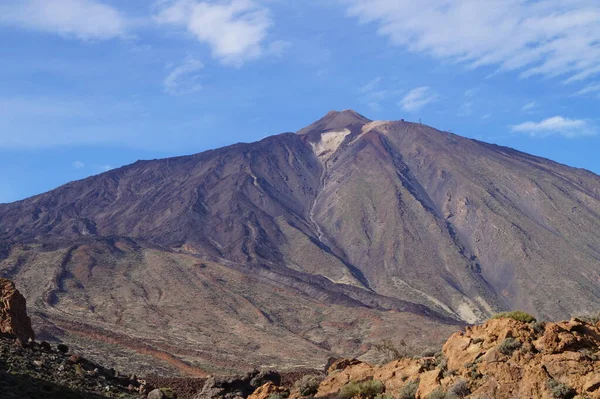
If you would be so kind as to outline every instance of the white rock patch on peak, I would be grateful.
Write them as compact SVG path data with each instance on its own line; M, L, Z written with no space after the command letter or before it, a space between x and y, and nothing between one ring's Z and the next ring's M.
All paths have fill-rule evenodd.
M314 152L318 159L323 163L330 159L331 157L337 150L347 136L351 133L349 129L342 129L344 130L339 130L328 132L321 134L320 140L316 142L311 143Z

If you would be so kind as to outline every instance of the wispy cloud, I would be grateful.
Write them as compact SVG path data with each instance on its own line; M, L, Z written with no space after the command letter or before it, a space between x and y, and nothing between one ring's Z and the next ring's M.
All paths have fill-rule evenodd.
M424 86L413 89L409 92L399 103L402 109L408 112L414 112L419 110L426 105L435 101L440 97L432 90L428 86Z
M268 9L251 0L233 0L215 3L193 0L168 0L162 2L155 19L162 24L170 24L183 27L192 34L200 41L207 44L211 47L213 56L225 64L234 65L240 65L249 60L255 59L270 51L275 52L281 51L285 46L280 42L265 44L269 28L273 25L270 12Z
M458 116L469 116L473 114L473 110L475 103L475 98L479 90L475 88L466 90L463 96L463 103L459 109Z
M596 82L588 85L577 92L576 95L585 95L595 93L600 93L600 83Z
M552 0L541 1L517 0L490 0L486 1L464 0L427 0L420 2L408 0L341 0L346 4L348 14L359 19L363 23L374 23L378 25L378 33L389 38L393 44L404 47L414 52L427 54L435 58L450 60L473 68L491 66L503 70L520 70L523 77L538 75L547 77L564 76L567 82L585 79L600 72L600 52L597 45L600 40L600 4L595 0L574 0L570 1Z
M20 28L56 34L86 40L103 40L126 36L128 32L128 22L126 17L115 8L94 0L2 0L0 7L0 25L10 26Z
M512 127L512 130L515 132L528 134L533 137L545 137L553 135L557 135L569 138L596 135L595 131L588 121L580 119L571 119L560 116L556 116L537 122L529 121Z
M537 103L534 101L532 101L524 105L521 109L523 111L529 111L537 107Z
M164 80L163 83L164 90L169 94L174 95L190 94L199 91L202 87L199 82L200 76L197 72L203 68L203 63L199 60L188 56L181 65L174 67Z
M379 113L382 109L381 102L387 99L391 96L392 92L389 90L382 87L382 77L376 77L368 82L364 85L359 88L358 91L362 101L372 110Z
M85 167L85 164L83 162L79 161L74 161L73 160L72 165L75 169L81 169Z

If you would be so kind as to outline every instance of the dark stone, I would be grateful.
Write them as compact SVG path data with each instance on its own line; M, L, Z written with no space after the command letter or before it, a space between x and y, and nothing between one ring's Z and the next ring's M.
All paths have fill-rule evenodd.
M262 371L255 376L251 379L250 384L255 389L267 383L267 382L271 382L278 387L281 383L281 377L278 372L271 370L267 371Z
M69 347L67 345L63 344L58 344L57 347L58 350L63 353L68 353L69 349Z
M48 342L44 341L43 340L40 344L40 347L45 351L51 351L51 346Z

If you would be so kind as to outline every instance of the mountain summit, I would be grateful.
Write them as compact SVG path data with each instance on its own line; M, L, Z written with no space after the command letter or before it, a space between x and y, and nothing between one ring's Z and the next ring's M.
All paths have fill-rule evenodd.
M153 362L171 370L194 373L194 367L240 368L250 364L315 365L333 353L356 356L368 351L372 343L404 332L408 340L421 335L437 341L458 324L479 322L499 310L522 309L541 317L555 319L594 312L600 303L600 176L540 158L405 121L372 121L351 110L330 113L295 134L287 133L185 157L140 162L57 188L51 192L0 207L0 275L16 280L32 309L34 324L44 334L58 336L69 334L112 343L142 364Z

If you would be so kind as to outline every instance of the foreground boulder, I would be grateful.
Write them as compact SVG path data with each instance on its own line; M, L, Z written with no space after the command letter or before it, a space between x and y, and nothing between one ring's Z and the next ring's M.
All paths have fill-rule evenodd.
M463 332L456 333L449 338L442 351L430 357L400 359L385 365L377 366L354 360L340 360L330 365L327 376L319 385L315 398L354 397L372 399L379 395L405 399L450 398L504 399L523 398L535 398L546 399L559 398L600 399L600 323L592 320L585 321L577 318L557 323L527 323L508 318L490 320L482 325L469 327ZM300 398L299 392L292 392L291 398ZM270 392L275 392L273 387L269 387Z
M16 289L15 284L11 281L6 279L0 278L0 332L5 333L12 334L19 338L24 342L35 338L30 319L26 311L26 301L22 294Z

